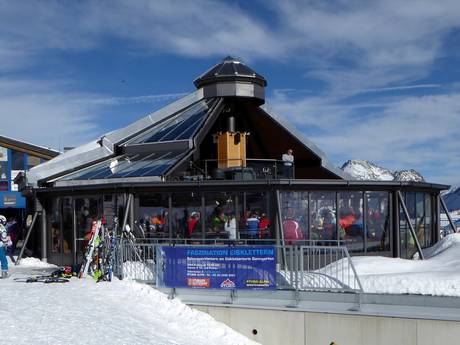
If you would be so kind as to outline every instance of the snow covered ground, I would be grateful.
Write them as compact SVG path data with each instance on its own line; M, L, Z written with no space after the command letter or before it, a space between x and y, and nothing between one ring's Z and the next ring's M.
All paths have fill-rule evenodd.
M455 296L460 297L460 233L449 235L432 247L424 250L425 260L410 260L380 257L353 257L352 260L362 284L365 292L373 293L416 294L443 296Z
M36 259L24 259L19 266L11 266L11 278L0 281L0 289L2 296L0 307L0 317L2 321L2 344L32 344L36 345L53 344L157 344L182 344L187 345L210 344L256 344L206 314L190 308L177 299L170 300L162 293L148 286L127 280L96 284L91 278L85 279L72 278L69 283L59 284L27 283L15 281L15 278L54 271L55 266L45 264ZM352 257L365 292L376 293L417 294L460 297L460 233L449 235L430 249L425 250L426 260L409 260L378 257ZM348 271L345 263L343 271Z
M51 344L55 345L66 344L152 344L159 345L163 344L206 345L216 344L223 345L257 344L222 324L216 321L209 315L190 308L177 299L170 300L163 294L151 287L130 281L119 281L96 283L90 278L86 279L72 278L70 282L61 284L27 283L15 281L14 278L46 273L55 270L55 266L42 263L36 259L24 259L19 266L11 266L10 272L12 276L6 280L0 280L0 289L2 296L0 306L0 317L2 321L1 344L31 344L38 345Z

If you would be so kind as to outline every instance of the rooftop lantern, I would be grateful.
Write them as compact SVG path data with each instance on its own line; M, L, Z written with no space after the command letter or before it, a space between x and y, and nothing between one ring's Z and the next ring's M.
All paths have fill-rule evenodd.
M194 80L194 84L198 89L203 88L203 94L205 98L220 97L242 97L254 100L257 104L262 105L265 101L265 94L264 90L267 84L266 79L247 66L241 61L230 56L228 56L219 63L196 79Z

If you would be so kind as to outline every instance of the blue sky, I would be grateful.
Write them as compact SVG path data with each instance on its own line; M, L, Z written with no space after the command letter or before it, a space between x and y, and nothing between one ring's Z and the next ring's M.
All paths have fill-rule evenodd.
M312 1L147 1L37 1L17 2L0 0L0 134L55 148L81 144L128 123L194 90L192 80L227 55L239 57L268 80L267 105L275 113L288 119L327 154L331 162L339 166L349 159L365 159L391 169L415 168L431 182L460 183L460 151L459 147L460 107L460 0Z

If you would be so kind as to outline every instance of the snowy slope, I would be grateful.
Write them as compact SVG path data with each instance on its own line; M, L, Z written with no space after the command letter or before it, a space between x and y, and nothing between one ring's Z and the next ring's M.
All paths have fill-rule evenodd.
M114 281L110 283L96 283L91 279L82 279L72 278L69 283L61 284L26 283L14 281L14 278L54 270L53 266L42 264L38 260L24 259L19 267L11 267L12 277L6 280L0 280L0 290L2 294L2 300L0 304L0 317L2 321L1 344L31 344L38 345L51 344L55 345L66 344L153 344L157 345L170 344L197 345L226 344L231 345L256 344L206 314L190 308L176 299L170 300L163 294L148 286L129 281Z
M371 162L363 160L350 160L343 164L344 165L340 168L357 180L365 180L388 181L418 181L423 182L424 180L420 173L412 169L408 170L401 170L393 172L385 168L379 166Z
M415 294L446 296L455 296L460 297L460 233L449 235L432 247L424 250L425 260L411 260L381 257L351 257L359 276L365 292L374 293ZM345 263L345 273L348 268Z

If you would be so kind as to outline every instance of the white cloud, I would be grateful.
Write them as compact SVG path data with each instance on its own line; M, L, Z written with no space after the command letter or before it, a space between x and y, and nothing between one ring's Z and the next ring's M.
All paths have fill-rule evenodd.
M2 135L24 140L33 143L57 149L81 143L95 138L100 132L94 118L90 115L97 111L96 106L89 106L90 102L83 102L87 105L80 102L83 98L90 99L90 96L77 93L73 94L60 91L57 83L49 83L41 81L11 80L2 78L0 82L0 122Z
M355 108L334 104L331 99L322 103L320 98L310 102L306 99L295 102L287 100L283 103L280 98L275 98L272 107L281 114L297 114L290 119L339 164L348 159L367 159L392 169L412 168L419 169L430 181L450 183L458 181L458 171L460 171L460 151L458 147L458 128L460 128L460 92L442 95L435 95L394 99L384 107L369 110L366 116L356 116Z

